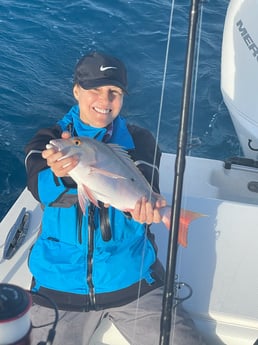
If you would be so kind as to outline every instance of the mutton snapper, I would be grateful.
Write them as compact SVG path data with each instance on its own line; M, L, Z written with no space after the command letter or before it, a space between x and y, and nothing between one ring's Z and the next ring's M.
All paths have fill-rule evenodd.
M157 200L164 198L159 194L154 192L148 182L132 160L126 151L116 144L107 144L88 137L73 137L66 139L56 139L52 140L47 144L46 148L53 148L58 151L62 151L64 155L61 159L75 155L78 159L78 164L68 173L77 184L79 204L84 214L86 205L89 200L98 207L98 201L108 204L122 211L129 211L134 209L137 201L145 196L154 205ZM187 246L187 234L189 225L191 221L201 216L201 214L187 210L182 210L181 212L178 243L185 247ZM170 229L171 213L171 206L164 206L160 211L163 223Z

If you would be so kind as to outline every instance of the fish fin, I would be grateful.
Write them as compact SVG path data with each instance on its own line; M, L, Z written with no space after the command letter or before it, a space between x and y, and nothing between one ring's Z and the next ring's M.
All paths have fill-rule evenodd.
M117 174L115 174L112 172L99 168L91 166L90 171L89 173L91 174L95 173L93 174L100 174L111 178L118 179L125 179L127 178Z
M137 172L139 173L139 172L143 175L139 169L137 167L135 163L132 159L127 150L118 144L110 143L105 144L112 150L114 154L118 157L132 169L136 169Z
M181 246L186 247L187 247L188 243L188 234L189 226L192 221L201 217L203 217L206 215L196 212L195 212L188 210L182 209L181 211L179 223L178 242ZM168 229L170 229L171 215L171 208L169 207L165 207L165 211L163 216L162 219L163 222L167 228Z
M82 190L83 189L78 187L78 199L80 207L84 215L85 215L85 213L86 207L89 201L85 195L82 191Z
M117 144L113 143L107 143L107 147L108 145L117 155L121 155L120 156L129 160L132 160L127 151L126 149L121 146Z
M88 187L84 185L80 185L79 187L78 185L78 196L79 204L82 210L83 214L85 214L86 207L90 200L95 206L99 207L98 203L95 197L91 191Z

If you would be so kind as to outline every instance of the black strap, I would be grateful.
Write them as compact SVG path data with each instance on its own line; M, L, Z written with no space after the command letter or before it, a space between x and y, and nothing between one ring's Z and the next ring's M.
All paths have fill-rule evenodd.
M79 201L77 204L77 224L78 240L81 245L82 243L82 219L83 213L81 208L79 204Z
M111 228L108 211L108 208L104 207L104 203L100 202L99 201L100 211L99 209L100 217L100 226L101 230L102 238L106 242L111 240L112 236Z

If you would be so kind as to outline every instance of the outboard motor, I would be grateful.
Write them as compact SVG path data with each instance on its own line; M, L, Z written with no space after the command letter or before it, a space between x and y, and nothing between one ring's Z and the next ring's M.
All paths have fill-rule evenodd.
M258 161L258 95L257 91L258 79L258 37L257 22L258 4L257 0L231 0L228 7L224 28L221 59L221 89L224 101L230 114L245 157Z

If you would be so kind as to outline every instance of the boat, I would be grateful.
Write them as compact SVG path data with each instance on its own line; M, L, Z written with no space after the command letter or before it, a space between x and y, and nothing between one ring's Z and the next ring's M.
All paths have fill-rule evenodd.
M255 273L258 259L258 139L258 99L256 95L258 76L258 32L256 28L258 8L258 0L230 0L224 26L221 62L221 91L239 139L243 152L243 157L226 157L223 161L187 156L185 169L181 207L206 215L192 222L189 229L187 248L178 247L177 253L175 282L176 302L182 302L185 308L190 314L198 328L210 345L258 345L258 277ZM42 209L26 187L0 224L0 282L16 285L26 290L30 289L31 275L27 266L27 258L41 226ZM176 155L163 152L160 169L160 185L161 193L170 203L172 196ZM95 340L102 339L109 345L129 345L110 321L105 321L101 326ZM155 234L159 249L159 258L166 266L169 233L162 224L154 224L151 229Z

